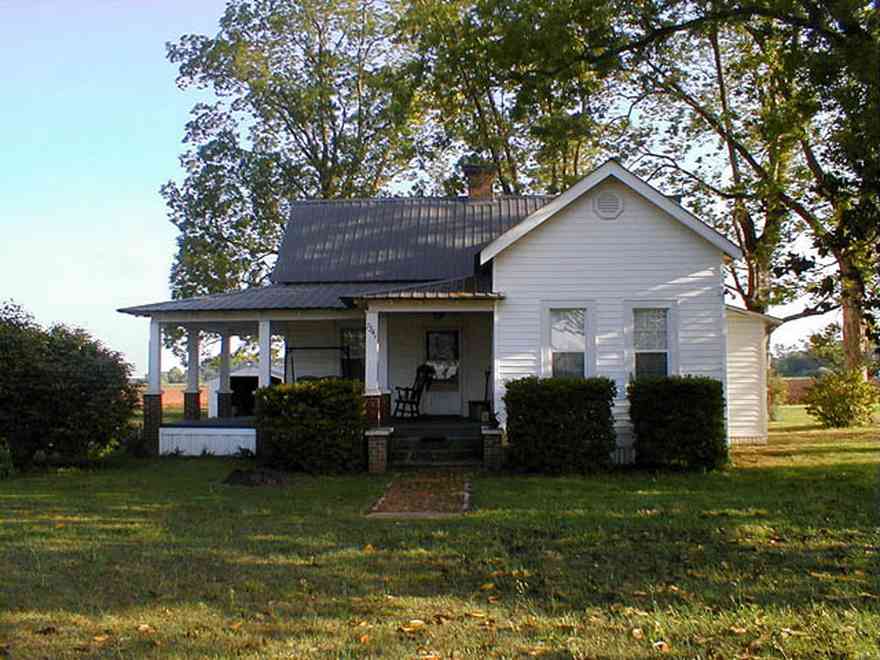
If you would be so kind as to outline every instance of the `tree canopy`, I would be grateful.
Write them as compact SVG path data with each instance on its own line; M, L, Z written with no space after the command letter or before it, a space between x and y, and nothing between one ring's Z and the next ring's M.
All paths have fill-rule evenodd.
M880 309L880 121L880 6L861 0L736 0L724 3L706 0L590 0L575 2L552 0L367 0L230 0L216 36L187 35L168 47L169 58L179 66L181 87L210 90L217 101L196 104L186 132L185 180L163 187L171 218L181 233L171 280L175 297L264 284L276 253L290 198L339 198L409 192L458 193L463 188L454 166L461 154L472 154L495 167L501 192L558 192L585 174L603 156L616 154L650 180L686 194L688 205L738 243L747 258L730 268L730 287L752 311L798 300L805 308L790 319L842 308L844 353L851 367L859 362L874 313Z
M186 35L168 47L168 58L179 67L179 86L212 91L216 102L195 104L184 138L187 150L180 159L186 175L182 183L170 182L162 188L172 222L179 228L178 250L171 277L174 296L189 296L263 284L268 278L287 215L287 201L293 198L375 197L394 177L404 172L414 156L414 137L420 129L415 90L409 77L410 56L392 44L393 28L399 9L389 0L305 0L295 3L272 0L230 0L216 36Z

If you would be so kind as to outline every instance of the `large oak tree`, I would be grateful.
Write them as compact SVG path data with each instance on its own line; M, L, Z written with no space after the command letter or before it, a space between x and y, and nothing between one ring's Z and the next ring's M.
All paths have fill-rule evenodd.
M169 59L179 66L179 86L209 91L216 101L196 103L184 138L187 150L181 158L186 178L162 187L171 220L181 231L171 279L173 296L182 297L264 284L268 277L288 213L288 200L295 198L339 198L377 195L395 177L406 171L415 153L415 138L420 126L408 51L391 42L399 9L393 0L230 0L215 36L187 35L167 47Z

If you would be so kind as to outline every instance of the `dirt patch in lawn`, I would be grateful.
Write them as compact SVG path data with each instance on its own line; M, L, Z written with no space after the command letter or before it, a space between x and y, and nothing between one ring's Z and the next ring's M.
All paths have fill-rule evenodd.
M390 515L443 515L458 514L468 510L470 497L470 484L466 473L455 471L432 471L400 474L396 476L383 495L372 508L369 515L380 517Z
M289 483L289 478L287 474L266 468L257 468L248 470L236 469L231 472L222 483L228 485L233 485L253 487L265 486L278 487L286 487Z

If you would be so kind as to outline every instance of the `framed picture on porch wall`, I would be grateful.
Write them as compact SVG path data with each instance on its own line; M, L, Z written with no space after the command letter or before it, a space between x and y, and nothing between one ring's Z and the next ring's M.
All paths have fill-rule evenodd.
M448 330L430 330L426 332L426 362L435 368L435 383L444 383L452 385L458 385L460 364L460 343L459 332L456 328Z

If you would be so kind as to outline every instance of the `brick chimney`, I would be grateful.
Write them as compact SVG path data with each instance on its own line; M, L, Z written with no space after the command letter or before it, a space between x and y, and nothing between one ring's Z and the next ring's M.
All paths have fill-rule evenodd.
M496 170L493 165L469 162L461 164L462 171L467 180L468 190L468 197L472 199L493 199L493 186L496 175Z

